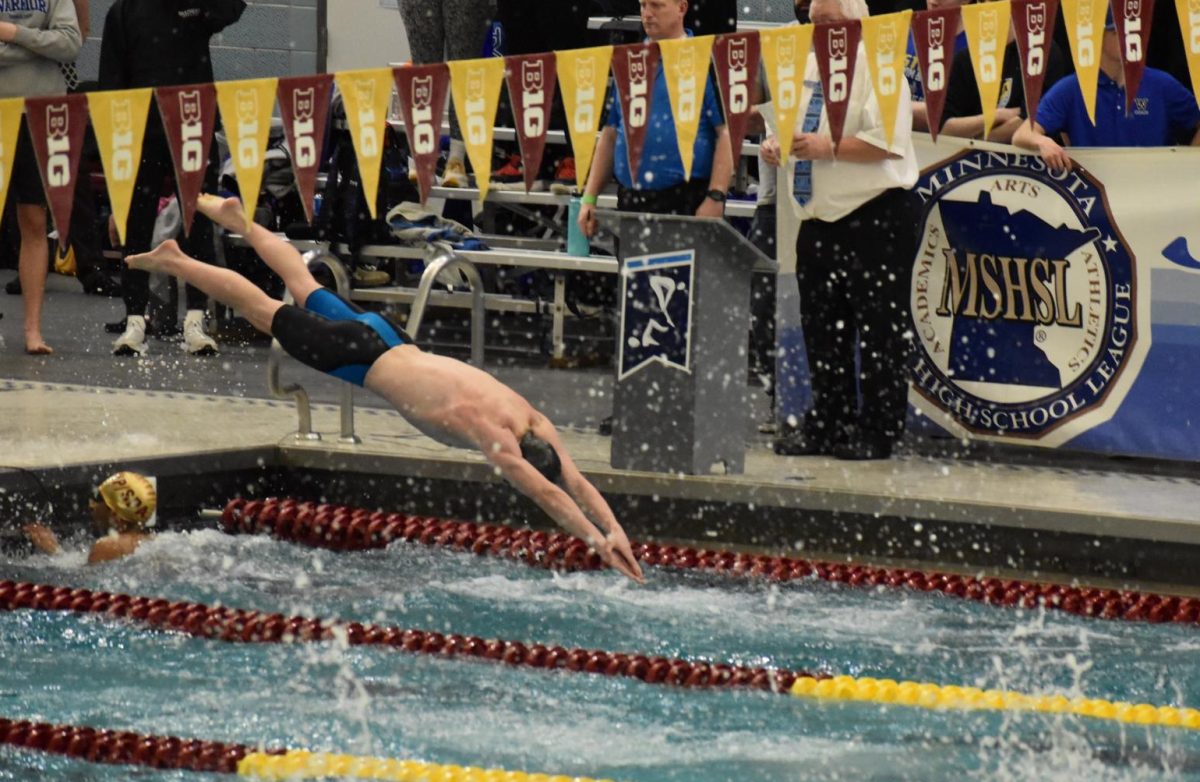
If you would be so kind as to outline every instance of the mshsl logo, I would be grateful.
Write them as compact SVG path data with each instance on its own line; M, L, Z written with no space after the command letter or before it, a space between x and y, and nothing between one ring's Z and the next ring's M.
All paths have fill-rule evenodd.
M1111 417L1131 385L1149 344L1148 313L1138 308L1136 262L1111 215L1102 186L1085 171L1049 172L1039 156L969 149L924 171L915 189L924 204L920 244L913 271L911 305L918 345L912 378L920 406L976 434L1025 438L1056 446Z

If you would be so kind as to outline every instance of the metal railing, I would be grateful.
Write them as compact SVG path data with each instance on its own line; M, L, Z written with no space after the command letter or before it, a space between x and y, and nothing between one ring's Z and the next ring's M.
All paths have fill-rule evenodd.
M407 327L408 334L416 340L435 281L443 271L458 272L466 279L472 297L470 364L482 369L484 357L485 308L482 283L477 267L467 259L446 249L438 251L428 263L422 275L416 296L411 306Z
M304 441L316 441L321 439L320 434L312 430L311 404L307 391L297 383L284 386L280 379L280 359L285 353L278 340L273 340L267 367L267 386L273 396L280 399L292 398L296 401L299 423L295 438ZM324 264L333 275L337 293L344 298L348 298L351 288L349 276L340 260L326 249L313 249L302 255L307 266L316 263ZM341 389L340 414L341 432L338 440L343 443L354 444L362 443L354 430L354 415L353 386L344 382ZM285 294L284 301L289 304L294 302L290 292Z

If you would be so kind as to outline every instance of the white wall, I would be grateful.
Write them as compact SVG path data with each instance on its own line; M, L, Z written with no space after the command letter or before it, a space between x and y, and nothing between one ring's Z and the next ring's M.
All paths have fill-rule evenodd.
M404 28L394 0L328 0L328 52L327 71L334 71L378 67L385 67L391 62L408 61L410 55Z

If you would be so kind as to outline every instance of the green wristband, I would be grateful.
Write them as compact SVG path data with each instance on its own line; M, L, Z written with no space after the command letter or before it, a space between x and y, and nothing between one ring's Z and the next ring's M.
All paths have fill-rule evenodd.
M581 197L581 203L587 205L595 205L598 203L598 199L597 195L593 194L585 194Z

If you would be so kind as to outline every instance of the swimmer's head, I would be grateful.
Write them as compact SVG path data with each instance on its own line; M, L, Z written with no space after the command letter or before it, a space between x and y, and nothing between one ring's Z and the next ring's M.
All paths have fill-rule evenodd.
M151 481L141 474L126 471L112 475L98 487L98 499L90 503L93 519L100 533L112 529L121 532L146 532L157 505L156 489Z
M526 432L519 444L523 458L552 483L557 483L561 475L561 461L556 451L552 445L531 432Z

